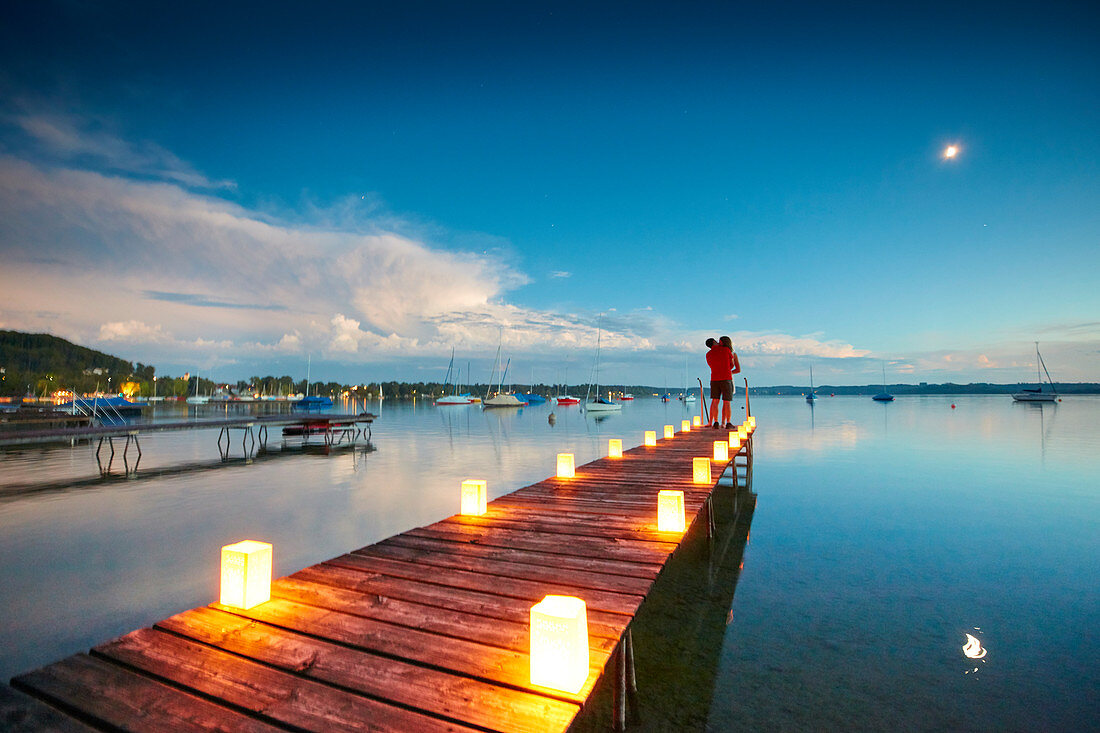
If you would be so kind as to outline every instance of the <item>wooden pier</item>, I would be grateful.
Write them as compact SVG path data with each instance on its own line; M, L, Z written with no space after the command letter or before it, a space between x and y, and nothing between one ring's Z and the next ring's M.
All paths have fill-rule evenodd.
M751 441L725 464L713 460L711 484L692 483L692 458L712 455L713 441L726 438L726 431L697 429L579 467L574 478L549 478L491 501L484 516L453 516L274 580L271 600L246 611L216 603L187 611L12 680L12 688L0 691L0 726L15 730L452 731L563 731L569 728L603 674L614 692L612 720L621 729L634 688L631 622L683 535L656 531L656 500L659 489L683 489L689 531L708 532L713 525L712 494L725 468L741 459L741 474L751 473ZM587 603L590 655L589 677L577 695L530 683L529 610L548 593L577 596Z

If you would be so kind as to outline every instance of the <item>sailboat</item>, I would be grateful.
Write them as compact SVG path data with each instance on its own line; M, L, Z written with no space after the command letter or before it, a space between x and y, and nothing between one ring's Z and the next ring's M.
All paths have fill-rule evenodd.
M885 370L884 363L882 367L883 375L883 391L873 396L872 399L881 402L887 402L894 401L894 396L886 392Z
M528 404L521 400L513 393L504 393L502 387L507 368L501 371L500 381L498 384L497 391L491 395L487 393L486 397L482 402L483 408L509 407L522 407ZM498 342L498 348L490 378L490 388L500 362L501 352L501 346Z
M599 374L600 350L602 335L602 318L598 325L598 333L596 354L594 372L594 396L590 401L586 395L585 412L605 412L618 411L622 409L622 404L614 402L609 399L601 398L599 394Z
M812 365L810 365L810 386L809 391L805 398L808 403L813 404L816 399L816 395L814 389L813 382Z
M1058 395L1038 349L1038 342L1035 341L1037 366L1037 378L1038 388L1034 390L1025 388L1021 391L1012 395L1014 400L1020 402L1056 402ZM1047 380L1049 387L1049 391L1043 391L1042 376L1040 368L1046 373Z
M311 365L311 355L308 356L307 367L306 395L292 405L297 409L314 410L319 410L333 405L331 398L317 395L309 396Z
M447 394L448 390L447 387L451 384L451 380L454 364L454 348L452 348L452 352L448 367L448 370L445 379L444 395L435 401L435 405L467 405L471 403L469 397L457 394L458 390L456 384L452 394Z
M195 389L195 394L187 396L186 403L194 405L205 404L209 403L210 397L199 394L200 390L200 381L197 375L194 379Z

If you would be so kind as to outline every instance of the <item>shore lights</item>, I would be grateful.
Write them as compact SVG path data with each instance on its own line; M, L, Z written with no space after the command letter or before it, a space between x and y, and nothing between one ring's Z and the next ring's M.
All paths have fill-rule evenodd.
M608 442L608 458L622 458L622 440L617 438L611 438Z
M580 691L588 677L589 667L589 652L585 601L576 597L556 595L548 595L530 609L530 649L531 683L576 694Z
M652 447L656 446L656 431L644 431L644 445L648 447Z
M702 427L702 420L701 416L693 416L692 423L693 427Z
M660 490L658 496L657 511L658 515L657 528L659 532L685 532L686 526L683 491L677 490Z
M693 483L698 484L711 484L710 458L704 457L693 457Z
M665 425L663 429L663 437L666 439L670 439L674 437L674 425Z
M270 600L270 592L273 546L269 543L250 540L245 540L221 547L221 566L220 603L245 610Z
M557 477L562 478L572 478L575 476L574 453L559 453L557 456Z
M722 461L724 462L729 460L729 442L720 440L713 442L713 461Z
M486 514L487 510L487 480L480 480L469 479L462 482L461 489L460 514L478 516Z
M690 432L691 424L690 420L681 420L681 431L686 432Z

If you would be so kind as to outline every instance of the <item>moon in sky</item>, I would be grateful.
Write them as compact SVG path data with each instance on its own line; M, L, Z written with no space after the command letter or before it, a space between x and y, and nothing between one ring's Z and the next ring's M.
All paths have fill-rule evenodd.
M951 159L957 156L959 149L956 145L949 145L944 152L944 158Z

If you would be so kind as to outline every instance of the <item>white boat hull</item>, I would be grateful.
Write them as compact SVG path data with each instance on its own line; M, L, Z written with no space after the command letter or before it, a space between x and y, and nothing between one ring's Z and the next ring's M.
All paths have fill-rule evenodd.
M605 412L618 411L622 409L622 404L595 402L590 402L585 405L586 412Z
M1050 393L1039 393L1022 392L1012 394L1014 400L1020 402L1048 402L1052 403L1056 401L1057 395Z
M445 396L436 400L435 404L440 405L466 405L471 404L470 398L458 396Z
M526 406L526 403L518 399L515 395L509 394L497 394L482 401L483 407L521 407Z

